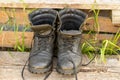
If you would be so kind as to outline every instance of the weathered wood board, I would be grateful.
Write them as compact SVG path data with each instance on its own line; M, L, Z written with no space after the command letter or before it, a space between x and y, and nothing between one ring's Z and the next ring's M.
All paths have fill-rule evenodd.
M24 39L25 46L29 48L31 44L33 36L33 32L21 32L17 31L19 32L9 31L2 31L0 34L0 47L13 47L18 43L16 42L20 42L22 45L22 40ZM109 18L99 17L99 21L98 19L99 24L99 28L100 32L105 32L96 36L98 37L97 38L99 41L107 39L109 40L113 38L114 36L114 34L106 34L109 33L116 33L120 27L116 27L112 25L114 24L112 24L110 19ZM91 20L87 20L87 21L84 27L83 28L84 32L85 31L93 30L94 21L92 18ZM82 37L84 39L91 39L94 37L88 34L83 34ZM94 30L97 31L97 29Z
M115 10L117 9L113 10L112 11L112 23L116 24L120 24L120 10Z
M23 0L1 0L0 3L0 8L10 8L8 9L13 8L17 9L20 8L26 9L24 8L28 9L33 8L53 8L58 9L69 8L84 9L92 9L93 7L93 4L95 7L93 8L97 9L104 10L111 10L113 14L111 14L112 18L112 23L116 24L120 24L120 18L119 18L120 16L116 17L114 17L114 12L115 14L117 10L118 13L120 10L120 1L118 0L96 0L96 4L94 4L94 1L95 0L88 0L90 1L86 0L32 0L34 1L25 0L21 1Z
M29 23L28 17L28 13L31 11L28 11L30 10L24 11L21 9L16 9L15 11L11 10L7 9L9 10L3 11L5 10L0 10L0 23L2 24L6 23L9 19L8 15L9 16L12 18L13 18L13 25L14 23L14 19L16 23L16 24L20 25L18 24L23 25L29 25L30 21ZM105 32L116 33L119 27L117 27L113 26L111 19L106 17L100 17L100 15L98 20L99 24L99 28L100 32ZM87 21L87 25L83 27L86 27L82 29L86 30L90 30L93 29L94 21L93 17L92 19L88 20Z
M118 56L111 56L107 58L106 64L102 64L104 63L93 61L90 65L83 67L81 67L81 71L78 74L78 79L81 80L120 80L120 60ZM6 52L0 52L0 80L22 80L21 75L21 73L23 66L29 55L29 53L27 52L22 52L24 53L18 52L10 52L12 53ZM56 72L55 67L54 68L52 73L47 80L75 80L74 76L70 75L63 75ZM33 74L28 71L27 67L26 66L24 74L25 78L25 80L43 80L43 79L45 76L45 74ZM83 60L84 62L82 63L88 62L88 58L84 56ZM56 65L56 62L53 64ZM99 60L99 58L95 58L97 59Z
M86 24L83 28L83 30L89 30L87 31L91 30L95 31L94 30L96 31L103 32L116 33L120 27L115 27L112 23L110 18L104 17L99 16L98 19L98 24L99 26L98 27L94 27L95 21L94 23L94 19L92 16L92 19L88 19L86 20Z
M31 32L24 32L26 33L20 32L7 31L3 31L0 35L0 46L3 47L14 47L19 41L22 45L22 41L24 38L24 45L29 48L30 48L31 42L32 44L33 33Z
M5 23L9 20L9 17L13 18L16 22L18 24L23 24L21 25L29 24L30 23L28 19L28 13L33 10L28 10L28 9L25 11L21 9L11 9L3 10L5 9L0 9L0 23L4 24ZM100 27L103 28L99 30L106 32L116 32L117 29L118 31L118 28L114 27L111 22L111 19L107 18L102 18L98 21L100 22ZM112 22L116 22L119 23L119 10L113 10L112 13L113 17L112 15ZM107 24L103 24L104 21L107 21ZM89 21L92 22L92 20ZM110 29L109 27L110 25Z
M21 25L29 24L28 15L29 11L23 11L21 8L20 10L18 9L12 10L14 9L8 9L6 10L0 9L0 23L6 23L9 19L9 17L13 18L16 22L16 24L23 24Z
M90 5L93 3L93 0L92 0L89 2L86 0L81 2L81 0L79 0L67 1L69 3L64 3L67 2L63 0L64 1L58 1L58 2L53 0L49 1L39 1L38 4L43 4L44 6L41 7L40 6L42 5L40 5L36 7L34 7L35 6L31 4L36 4L36 0L31 2L32 3L28 3L27 0L25 0L25 1L24 5L23 2L16 1L12 0L9 1L4 3L4 1L0 1L0 7L9 7L6 9L0 8L0 23L2 24L6 23L9 19L9 17L16 21L17 24L24 25L29 25L28 14L28 13L32 10L28 8L36 8L38 7L43 8L45 6L48 7L50 6L54 8L60 9L58 8L53 4L56 4L58 5L59 8L59 5L59 4L61 5L62 3L62 8L64 4L74 5L80 9L82 9L82 5L80 8L79 6L83 4ZM113 25L110 18L99 17L98 21L99 23L99 31L103 34L100 34L97 36L98 40L110 39L113 38L114 35L111 33L116 33L120 27L119 25L119 27L113 26ZM23 36L22 32L17 32L17 33L10 31L4 31L0 33L0 47L14 47L17 43L18 40L21 44L22 42L22 38L23 40L22 36ZM29 32L25 32L24 34L24 38L25 46L29 48L30 47L33 35L33 33ZM93 29L94 22L92 18L91 20L88 20L83 28L84 31L88 31ZM120 18L118 16L120 15L116 13L120 12L118 11L120 10L116 10L119 9L119 6L116 7L118 8L112 12L112 15L115 15L111 17L113 18L112 20L117 20L117 19L114 18ZM101 1L97 0L98 6L103 4L108 3L107 5L114 5L109 1ZM87 39L92 38L90 35L82 34L83 38ZM115 5L113 7L117 5L119 5L119 0L117 3L114 1L113 1ZM25 12L23 9L19 9L17 8L27 8L27 9ZM28 6L26 7L26 5L30 5ZM28 7L30 6L32 5L32 7ZM111 8L112 10L112 6L110 6ZM50 5L46 6L48 4ZM104 7L100 6L102 7L101 9ZM119 21L119 19L118 19L118 23ZM97 29L94 30L97 31ZM75 4L77 3L78 5ZM23 6L18 6L21 5ZM109 33L111 34L106 34ZM52 6L52 5L54 5L54 6ZM84 6L85 8L85 5ZM14 8L16 9L13 9Z
M3 31L0 35L0 47L14 47L17 43L17 41L21 43L22 45L22 40L24 39L24 43L26 47L30 48L31 46L33 36L33 32L24 32L26 33L20 32L7 31ZM103 40L108 39L108 40L112 39L114 35L108 34L101 34L97 35L97 37L98 40ZM91 38L92 40L93 36L87 34L83 34L82 36L83 40L86 39L86 40ZM24 33L24 37L23 36Z
M28 0L21 1L19 0L8 0L10 1L6 0L2 1L2 0L0 2L0 7L6 7L17 8L21 8L25 7L30 8L63 8L68 7L72 8L87 9L91 9L92 7L91 3L92 5L94 2L94 0L88 0L90 1L86 0L39 0L41 1L37 0L30 1ZM118 0L96 0L97 6L96 8L101 9L120 9L120 1Z

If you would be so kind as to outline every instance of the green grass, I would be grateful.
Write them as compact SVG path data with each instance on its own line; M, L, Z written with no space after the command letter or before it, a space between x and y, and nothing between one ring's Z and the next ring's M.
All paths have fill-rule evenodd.
M7 14L8 19L5 23L0 25L0 32L1 34L5 26L6 28L6 25L10 25L8 26L14 28L14 33L16 42L14 46L14 50L20 51L21 52L25 52L26 51L25 42L25 35L24 37L25 32L29 27L29 25L23 25L26 27L22 30L22 34L21 41L19 39L19 34L18 36L19 29L18 31L19 24L17 24L15 14L16 9L12 9L8 10L4 8L1 9ZM11 16L12 16L12 17L11 18Z
M14 49L21 52L25 52L26 51L25 40L25 35L24 37L25 32L27 29L27 28L26 26L22 32L22 39L21 43L20 43L17 33L16 34L16 46L15 44Z
M83 41L81 48L83 54L87 54L88 56L88 57L92 58L93 56L93 54L100 54L100 60L103 62L107 61L106 60L106 56L104 55L120 55L119 50L120 52L120 46L118 46L118 43L120 39L120 28L111 40L107 40L107 39L102 41L100 45L98 38L97 40L97 35L99 35L100 28L99 23L98 21L99 17L100 10L95 8L97 7L96 1L93 5L92 5L92 9L89 11L93 11L94 16L93 14L93 16L94 18L91 17L86 20L93 19L94 19L94 21L93 30L91 30L87 33L90 35L93 35L91 36L95 38L93 38L88 40L84 39L84 43ZM91 33L96 30L97 28L97 30L95 33Z

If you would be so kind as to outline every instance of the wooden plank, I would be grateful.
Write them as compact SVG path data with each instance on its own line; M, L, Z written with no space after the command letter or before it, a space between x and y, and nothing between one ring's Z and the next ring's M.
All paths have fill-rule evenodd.
M120 24L115 24L114 26L116 27L120 27Z
M20 32L16 32L16 33L12 31L3 31L2 33L1 31L0 38L0 47L13 47L18 43L16 42L20 42L22 45L22 40L24 39L24 43L26 47L30 48L31 46L31 44L33 36L33 32L24 32L26 33ZM98 35L97 36L98 40L101 40L108 39L108 40L112 38L114 35L106 34L100 34ZM93 36L86 34L84 34L81 36L85 39L90 39L91 37L91 40ZM23 36L24 33L24 37Z
M108 72L105 73L101 72L79 72L78 76L78 80L120 80L120 74L118 73L114 73L110 72L112 73ZM22 67L16 66L12 66L10 67L1 67L0 70L1 72L0 75L1 73L0 78L2 80L22 80L21 75L21 71ZM54 70L50 76L49 76L47 80L75 80L75 77L72 75L63 75L59 74L55 71ZM26 80L43 80L46 75L47 74L33 74L27 71L29 70L25 69L25 75L24 73L25 79Z
M112 10L112 15L115 16L120 16L120 10Z
M0 2L7 3L24 3L22 2L27 3L39 3L43 2L46 3L44 2L48 3L52 3L50 4L55 3L67 3L65 2L72 3L86 3L87 4L95 2L93 1L95 0L88 0L90 1L86 0L83 1L79 0L66 0L68 1L64 0L60 1L62 0L55 1L57 0L51 0L47 1L41 0L42 1L34 0L31 1L27 0L22 1L18 0L3 0L5 1L0 1ZM95 1L99 4L106 4L104 3L108 4L112 4L111 3L115 4L120 3L120 1L118 0L97 0Z
M83 0L69 0L65 1L67 0L61 0L63 1L59 0L55 1L57 0L48 0L50 1L46 0L42 0L40 1L36 0L30 1L26 0L22 1L18 0L9 0L9 1L7 0L3 1L1 0L0 3L0 7L11 8L17 8L15 9L22 8L28 8L26 9L33 8L53 8L62 9L66 7L69 8L67 7L71 8L84 9L92 9L92 8L94 1L95 0L88 0L90 1L86 0L81 1ZM102 0L96 0L97 5L95 5L96 10L97 9L106 10L118 10L119 12L120 8L120 1L118 0L106 0L108 1L104 0L100 1ZM113 20L113 23L116 24L120 23L120 21L116 20ZM116 15L116 11L112 11L115 12L112 14L114 15L114 13L115 13ZM20 20L21 21L27 22L28 21Z
M60 1L62 0L55 1L57 0L51 0L47 1L41 0L42 1L34 0L31 1L27 0L22 1L18 0L3 0L5 1L0 1L0 2L7 3L24 3L22 2L27 3L39 3L43 2L50 3L67 3L65 2L72 3L84 3L88 4L89 3L93 3L95 1L93 0L88 0L90 1L86 0L83 1L79 0L66 0L68 1L64 0ZM108 4L112 4L111 3L115 4L120 3L120 1L118 0L96 0L97 3L102 4L106 4L104 3Z
M25 61L27 60L29 56L29 52L18 52L14 51L16 52L11 51L7 52L9 51L0 51L0 66L14 66L12 65L17 66L24 66ZM109 68L113 68L111 67L116 68L120 68L120 62L119 64L120 58L120 56L116 55L106 55L106 63L102 63L100 60L100 55L97 55L96 58L96 60L95 60L89 65L81 68L85 69L89 68L87 69L93 69L97 68L100 69L98 68L103 67L106 71L107 67ZM83 62L81 63L87 63L89 60L89 58L85 55L83 55ZM54 58L55 62L54 63L56 64L56 58ZM54 65L55 68L57 66L55 65ZM91 66L95 65L94 66L94 67Z
M94 23L94 19L88 19L85 26L84 25L83 30L92 30L95 31L93 30L98 31L99 28L99 32L105 32L116 33L117 32L119 28L114 26L113 25L110 18L104 17L99 17L98 20L99 27L97 28L98 27L94 27L95 21Z
M120 10L112 10L112 20L113 24L120 24Z
M107 40L105 39L111 40L114 36L115 35L107 34L100 34L96 35L96 37L98 41ZM95 35L89 34L83 34L82 37L83 38L87 40L88 39L94 39Z
M113 16L112 19L112 23L115 24L120 24L120 16Z
M28 16L28 12L29 14L30 10L24 11L21 9L17 9L14 11L10 9L9 9L5 11L1 10L0 13L0 23L4 24L5 23L9 20L8 17L8 15L13 18L16 22L15 21L16 24L25 25L29 25L30 21L29 23ZM103 17L99 17L99 21L98 19L99 22L100 32L105 32L116 33L118 29L118 27L114 27L112 23L110 18ZM87 21L87 25L85 25L83 29L86 30L91 30L92 29L93 31L94 19L89 20ZM115 19L117 18L113 18L113 20L113 22L116 22L118 20L114 20ZM13 24L14 24L14 20L13 22L10 23ZM117 19L119 20L118 16Z
M22 41L24 38L24 43L26 47L30 47L32 41L33 33L29 32L23 33L24 32L19 32L7 31L3 31L0 35L0 46L3 47L13 47L18 43L16 42L20 42L22 45ZM23 37L23 35L24 35L24 36Z
M0 1L0 7L5 7L18 8L22 8L26 6L28 8L62 8L67 7L72 8L87 9L91 9L92 7L91 3L92 5L94 2L94 0L89 0L91 1L86 0L82 1L83 0L69 0L65 1L67 0L61 0L63 1L59 0L55 1L57 0L48 0L50 1L46 0L42 0L40 1L36 0L32 1L24 0L23 2L17 1L19 0L15 1L17 0L14 0L10 1ZM98 4L96 8L101 9L120 9L120 1L116 1L114 0L115 1L111 0L113 1L106 0L108 1L101 0L103 1L97 0L96 0L97 4Z
M108 72L105 73L101 72L79 72L78 76L78 80L120 80L120 74L118 73L114 73L110 72L112 73ZM10 67L1 67L0 70L1 72L0 75L1 73L0 78L2 80L22 80L21 75L21 71L22 67L16 66L12 66ZM49 76L47 80L75 80L75 77L72 75L63 75L59 74L55 71L54 70L50 76ZM46 75L47 74L33 74L27 71L29 70L25 69L25 75L24 73L25 79L26 80L43 80Z
M0 23L5 23L9 20L9 16L16 22L13 22L14 25L14 23L19 24L23 24L21 25L29 24L28 16L28 12L26 10L26 12L22 10L16 9L15 10L9 9L10 10L7 9L6 11L0 10ZM10 23L12 24L12 22Z
M83 67L81 67L81 71L78 74L78 79L81 80L104 80L102 79L107 80L120 80L120 72L119 68L120 70L120 65L118 56L112 56L107 58L106 64L101 63L99 62L95 62L93 61L90 65ZM0 80L22 80L21 75L21 73L23 66L29 55L29 53L27 52L22 52L24 53L18 52L11 52L11 54L8 53L10 52L0 52ZM47 80L74 80L74 76L70 75L62 75L58 73L57 73L55 69L53 69L53 71L51 75L49 76ZM25 78L25 80L43 80L43 78L44 78L46 74L33 74L28 71L27 67L26 66L24 74ZM88 61L88 58L84 56L83 60L86 62ZM95 58L98 60L99 60L99 58ZM54 66L56 64L55 62Z

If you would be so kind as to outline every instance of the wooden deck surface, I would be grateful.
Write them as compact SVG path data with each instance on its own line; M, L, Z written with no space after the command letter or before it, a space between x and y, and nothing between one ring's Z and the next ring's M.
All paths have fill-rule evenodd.
M93 62L89 65L85 67L81 67L81 72L78 73L78 76L79 80L120 80L120 61L118 57L119 56L112 56L107 58L106 64L105 64L98 62L95 61ZM29 53L27 52L22 53L20 52L2 52L1 50L0 55L0 80L22 80L21 75L22 68L24 64L28 57ZM52 73L47 80L75 80L74 77L75 76L67 75L62 75L57 73L55 69L54 69ZM25 73L25 79L28 80L43 80L43 79L45 75L46 74L33 74L29 72L28 71L26 66ZM85 56L84 59L84 63L88 61L88 60ZM97 57L96 59L98 59Z

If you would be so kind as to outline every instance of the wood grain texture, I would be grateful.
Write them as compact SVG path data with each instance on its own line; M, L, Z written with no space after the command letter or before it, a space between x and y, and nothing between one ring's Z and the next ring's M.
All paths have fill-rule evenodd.
M4 31L0 33L0 47L14 47L17 43L18 41L22 46L22 41L24 37L24 43L26 47L30 48L31 46L33 36L33 32L24 32L26 33L20 32L6 31ZM98 40L101 40L99 41L107 39L109 40L112 39L114 35L108 34L100 34L98 35L97 36ZM93 35L85 34L84 35L83 33L82 38L86 39L90 39L94 38Z
M29 32L24 32L26 33L20 32L7 31L3 31L0 35L0 46L3 47L14 47L17 43L18 41L21 45L22 43L23 38L25 43L24 44L26 47L30 47L31 45L32 39L33 37L33 33Z
M0 10L0 23L6 23L4 22L8 21L8 15L14 19L14 15L15 17L16 23L19 24L26 25L24 24L29 24L28 16L27 16L30 11L28 10L29 11L24 11L21 9L16 9L13 13L13 10L11 9L7 9L7 11ZM113 26L112 21L111 23L111 19L103 17L99 17L98 21L99 23L99 28L100 32L105 32L104 34L100 34L97 36L98 40L101 40L99 41L103 40L108 39L108 40L112 38L115 35L109 34L105 34L108 33L116 33L119 28L120 27ZM21 32L17 32L17 33L10 31L2 31L4 32L0 33L0 47L13 47L18 43L16 42L20 42L22 44L23 37L22 39L23 33ZM31 32L25 32L24 34L24 38L25 46L29 48L30 47L33 35L33 33ZM83 30L87 31L92 30L93 30L94 21L92 18L91 20L87 20L86 24L83 28ZM93 38L93 36L85 34L81 35L86 39ZM94 30L97 31L97 29Z
M118 10L114 9L116 10L112 10L112 16L120 16L120 10Z
M92 9L93 3L94 5L94 0L88 0L90 1L86 0L39 0L41 1L37 0L31 0L33 1L26 0L22 1L18 0L1 0L0 3L0 8L16 8L16 9L20 8L24 9L22 8L26 9L24 8L28 9L33 8L31 9L36 8L53 8L58 9L69 8L84 9ZM96 0L97 5L95 5L95 9L106 10L113 10L114 14L113 12L113 15L111 15L112 17L115 13L116 14L114 10L118 10L119 12L120 8L120 1L118 0ZM118 23L120 24L120 21L118 20L113 20L114 25L115 24L119 24Z
M113 16L112 19L112 23L115 24L120 24L120 16Z
M25 0L21 2L18 0L11 0L9 1L0 1L0 7L5 7L18 8L22 8L26 6L28 8L63 8L67 7L72 8L87 9L91 9L92 7L91 3L92 5L94 2L94 0L88 0L90 1L86 0L42 0L38 1L38 0L31 1ZM112 0L106 0L108 1L104 0L106 1L102 0L103 1L99 0L96 0L97 4L96 8L99 9L120 9L120 1Z
M29 14L30 10L24 11L21 9L16 9L13 13L13 10L9 9L5 11L1 10L0 11L0 23L4 24L5 23L9 20L8 16L11 16L9 17L14 18L12 19L16 21L16 24L25 25L29 25L30 21L29 23L28 16L28 12ZM106 17L100 17L100 15L98 20L99 24L99 28L100 32L103 32L116 33L118 29L118 27L113 26L111 19ZM87 25L84 26L83 30L95 30L93 29L94 27L93 28L94 23L94 19L89 19L91 20L87 20ZM115 21L119 22L120 18L118 17L114 17L113 19L114 23ZM95 31L97 30L96 28ZM14 21L13 22L14 24Z
M112 23L115 24L120 24L120 10L112 10Z
M104 64L100 62L93 61L90 65L83 67L81 67L81 71L78 74L78 79L81 80L120 80L120 64L118 56L109 56L111 57L107 57L107 59L106 64ZM24 53L18 52L11 52L11 54L8 53L10 52L0 52L0 80L22 80L21 75L21 73L23 66L29 55L29 53L27 52L22 52ZM47 80L74 80L74 76L70 75L63 75L56 72L55 67L54 68L52 73ZM27 67L26 66L24 74L25 78L25 80L43 80L43 78L44 78L46 74L33 74L29 72ZM89 59L85 56L84 55L83 59L84 63L89 61ZM95 58L98 60L99 60L99 57ZM53 64L56 65L56 62Z
M115 27L112 23L111 19L106 17L100 17L99 15L98 20L99 27L98 25L98 27L94 27L95 22L94 19L95 18L89 19L87 20L86 24L83 28L83 30L89 30L98 31L99 29L99 32L103 32L116 33L118 31L119 27Z
M20 10L18 9L12 10L14 9L7 9L6 11L2 10L0 10L0 23L5 23L9 20L9 16L10 17L14 20L16 24L23 24L21 25L29 24L28 16L28 12L27 11L23 11L21 8Z

